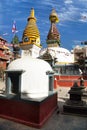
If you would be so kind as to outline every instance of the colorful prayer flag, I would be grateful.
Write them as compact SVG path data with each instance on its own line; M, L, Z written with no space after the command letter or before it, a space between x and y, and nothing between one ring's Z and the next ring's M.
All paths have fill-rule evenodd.
M16 22L14 21L12 28L12 33L16 33Z

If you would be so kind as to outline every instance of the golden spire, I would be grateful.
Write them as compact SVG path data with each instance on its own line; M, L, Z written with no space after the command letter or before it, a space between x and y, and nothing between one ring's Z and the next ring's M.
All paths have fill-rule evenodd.
M40 46L40 34L38 28L36 24L36 19L34 15L34 13L35 13L33 8L32 7L30 14L30 16L29 16L27 25L23 33L23 38L22 36L23 44L22 42L23 45L28 44L35 44Z
M51 22L56 22L54 23L59 22L59 19L57 14L55 10L56 9L52 9L52 11L49 17L49 18Z
M36 19L34 15L36 13L34 12L34 8L31 8L30 18L29 16L28 21L33 18L35 21Z

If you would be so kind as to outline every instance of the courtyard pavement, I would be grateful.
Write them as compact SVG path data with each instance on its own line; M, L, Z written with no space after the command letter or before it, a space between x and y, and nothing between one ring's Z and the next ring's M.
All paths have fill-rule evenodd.
M59 111L61 112L57 113L57 109L48 120L43 126L42 128L38 129L34 128L21 124L15 122L0 118L0 130L87 130L87 117L78 116L74 115L67 115L63 114L63 105L65 101L68 97L68 94L67 93L69 88L65 89L67 88L59 88L58 91L58 96L59 94L58 101ZM0 82L0 89L2 89L5 87L1 86L5 84Z

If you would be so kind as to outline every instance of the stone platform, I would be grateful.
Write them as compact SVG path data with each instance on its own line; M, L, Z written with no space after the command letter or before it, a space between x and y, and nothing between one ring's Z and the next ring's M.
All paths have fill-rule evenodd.
M15 96L10 95L6 97L2 97L1 95L0 99L0 117L11 120L17 122L30 126L37 128L41 128L43 125L52 114L55 110L56 108L57 110L57 93L52 93L54 94L51 94L47 97L43 99L38 101L34 101L30 100L19 99Z
M87 105L85 101L84 103L84 101L80 103L76 102L74 102L70 103L70 100L67 100L65 104L63 106L63 113L68 114L73 114L83 116L87 116Z

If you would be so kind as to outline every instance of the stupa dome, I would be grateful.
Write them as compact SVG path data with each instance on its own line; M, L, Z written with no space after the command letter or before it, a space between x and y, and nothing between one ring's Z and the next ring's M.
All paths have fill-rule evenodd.
M50 55L54 58L56 58L56 60L58 63L59 64L64 64L73 63L74 61L74 57L69 50L66 49L61 47L48 47L50 48L42 49L40 52L40 56L45 54L46 52L47 51L48 51Z
M52 71L52 69L50 65L45 61L40 59L36 59L29 57L26 56L26 57L15 60L9 64L7 71L14 72L23 70L24 71L21 75L21 93L27 93L24 95L27 95L27 97L32 98L39 98L43 97L48 96L49 88L49 77L46 72L48 71Z

